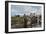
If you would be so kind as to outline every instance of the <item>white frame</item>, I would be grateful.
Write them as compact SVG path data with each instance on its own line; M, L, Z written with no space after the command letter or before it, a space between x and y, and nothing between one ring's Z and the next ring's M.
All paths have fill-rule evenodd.
M43 11L44 7L42 4L28 4L24 3L26 4L22 3L9 3L8 8L9 15L8 13L9 17L7 18L9 19L8 22L8 30L9 32L13 32L16 31L14 32L19 31L27 31L38 30L43 30L44 26L44 13L43 15L44 9ZM35 6L42 6L42 11L41 9L42 13L42 27L38 28L25 28L15 29L11 29L11 5L28 5L32 6L30 5Z

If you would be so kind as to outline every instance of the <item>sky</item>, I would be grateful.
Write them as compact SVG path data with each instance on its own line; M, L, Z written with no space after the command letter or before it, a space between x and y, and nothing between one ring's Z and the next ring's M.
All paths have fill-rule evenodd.
M25 15L23 14L30 15L30 13L42 14L41 13L41 6L33 6L21 5L11 5L11 16L20 15Z

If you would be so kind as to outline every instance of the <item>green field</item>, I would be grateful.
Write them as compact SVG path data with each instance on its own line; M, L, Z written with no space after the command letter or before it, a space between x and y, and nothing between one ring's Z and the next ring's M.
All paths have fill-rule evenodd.
M35 16L32 17L28 16L12 16L11 19L11 27L14 28L22 28L33 27L35 26L36 28L37 22L37 17ZM41 17L39 15L39 24L37 25L41 25ZM26 24L29 23L30 22L30 24ZM27 17L28 17L28 18L27 19ZM29 22L28 23L28 21L29 21ZM33 24L33 25L32 26L32 24Z

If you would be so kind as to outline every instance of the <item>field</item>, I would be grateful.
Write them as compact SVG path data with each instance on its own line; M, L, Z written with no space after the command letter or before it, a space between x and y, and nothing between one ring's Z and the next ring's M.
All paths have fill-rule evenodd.
M28 28L37 27L41 26L41 16L39 16L39 18L36 16L32 16L32 17L24 15L25 16L16 15L18 16L12 16L11 19L11 28Z
M11 17L12 21L11 19L12 24L10 25L16 25L14 27L18 28L17 27L19 28L20 27L24 27L24 17Z

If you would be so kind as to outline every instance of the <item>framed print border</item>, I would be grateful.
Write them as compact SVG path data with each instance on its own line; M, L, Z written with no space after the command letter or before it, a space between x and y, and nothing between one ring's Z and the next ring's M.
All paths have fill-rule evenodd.
M41 31L45 31L45 3L35 2L30 2L18 1L5 1L5 33L15 33L26 32L36 32ZM37 30L27 31L23 31L11 32L8 31L8 4L11 3L23 3L34 4L43 4L44 8L43 11L44 9L44 29L42 30Z

